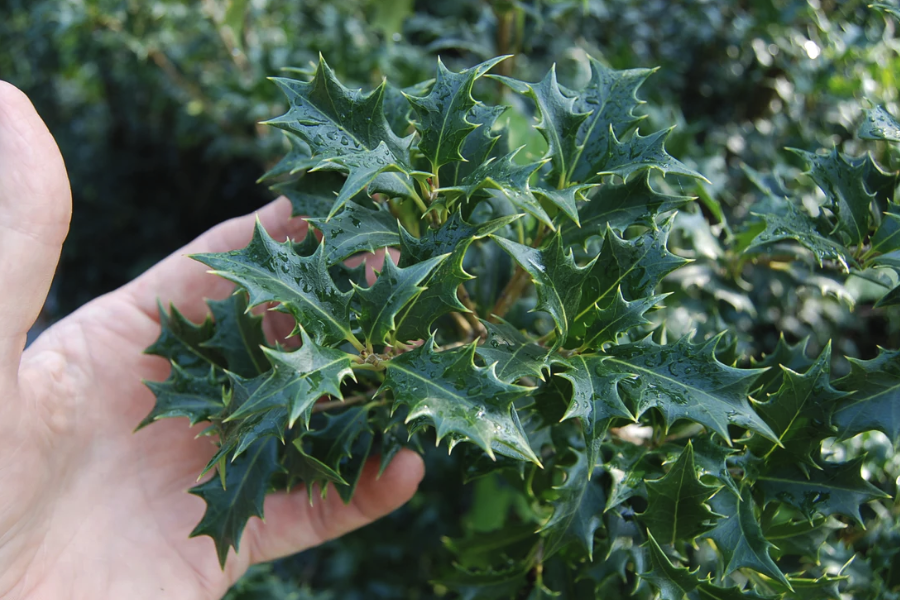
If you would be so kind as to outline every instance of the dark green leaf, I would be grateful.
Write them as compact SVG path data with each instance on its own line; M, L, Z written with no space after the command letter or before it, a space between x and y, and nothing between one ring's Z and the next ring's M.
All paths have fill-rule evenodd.
M565 477L560 485L553 487L553 513L549 520L542 526L541 531L545 533L544 556L548 557L570 542L577 541L592 561L594 532L602 525L601 517L605 503L603 488L596 479L591 479L592 468L585 453L574 449L570 452L575 455L575 462L562 468Z
M830 227L820 219L814 219L789 200L778 201L785 211L781 213L771 213L759 215L765 220L766 225L765 230L755 237L745 251L754 251L758 248L773 243L788 240L794 240L812 252L820 266L827 260L834 260L841 264L844 270L848 270L848 262L852 261L850 252L838 241L821 233L830 231Z
M272 374L264 376L265 382L228 417L227 421L235 421L254 413L281 407L288 409L290 427L301 415L307 424L313 406L318 399L327 395L342 399L340 385L347 376L354 377L351 368L352 356L342 351L317 345L301 328L302 347L292 352L266 351L274 367Z
M900 444L900 351L892 351L881 349L877 357L870 360L850 359L851 373L833 383L836 388L850 393L839 405L833 414L833 423L837 426L839 439L845 440L865 431L876 430L885 433L896 447Z
M639 516L654 536L672 545L679 540L691 541L711 528L710 521L714 520L714 514L706 504L717 488L704 484L700 481L694 464L692 443L688 442L687 446L665 476L657 480L645 482L648 495L647 509Z
M347 340L362 348L349 327L349 293L340 293L326 269L325 244L320 245L311 257L298 256L290 242L280 243L271 238L257 221L252 241L245 249L222 253L193 255L195 259L211 267L215 273L238 284L248 292L250 307L270 302L277 302L310 332L318 343L329 344Z
M835 147L829 155L822 155L796 150L792 150L807 161L810 167L809 175L824 192L837 216L839 230L846 234L849 244L854 245L860 244L868 234L869 213L874 195L865 189L863 173L864 165L853 165L846 156L839 153Z
M466 308L457 297L459 285L472 277L461 267L467 250L474 240L481 239L519 218L519 215L499 218L480 225L470 225L457 211L438 229L428 228L420 238L415 238L401 228L401 251L399 266L406 267L445 254L451 254L434 271L427 283L427 289L409 303L397 320L396 338L400 341L406 341L429 337L431 324L439 317L453 311L466 312Z
M858 131L859 137L863 139L888 141L895 142L900 142L900 125L892 115L885 110L881 105L874 108L865 110L866 118L862 123Z
M538 296L537 310L544 310L550 314L558 331L557 345L562 344L568 335L568 328L577 310L581 296L581 289L591 267L579 267L575 264L571 250L566 252L560 235L556 234L544 248L538 249L527 246L499 237L492 238L532 277Z
M790 589L789 581L768 554L771 543L765 538L755 512L755 505L749 488L744 486L739 497L729 493L720 492L711 500L710 504L714 512L723 516L715 523L715 528L703 535L715 542L717 549L721 552L724 559L723 579L739 568L750 568L781 582Z
M242 532L250 517L263 517L263 500L269 488L270 479L277 469L275 440L268 439L257 443L230 464L223 482L219 477L214 477L189 491L206 501L207 507L202 520L191 533L191 537L206 535L214 540L220 564L224 568L230 545L238 552Z
M778 444L770 447L765 458L777 450L779 456L788 455L791 462L807 464L816 468L814 458L824 439L833 435L830 425L830 417L838 400L847 396L830 386L831 347L829 343L812 366L805 373L801 374L784 367L781 387L768 401L758 406L758 411L778 437Z
M270 366L262 347L265 346L265 337L262 328L262 318L255 316L248 312L246 295L241 292L220 301L207 301L215 321L215 329L211 339L201 342L201 346L215 350L224 358L227 370L243 377L252 377L269 370Z
M484 344L477 347L476 353L489 365L494 364L495 373L500 380L512 383L523 377L533 377L544 380L544 369L549 369L549 350L539 345L508 323L502 321L498 324L482 321L489 335Z
M434 425L439 439L449 435L451 448L461 441L471 441L479 446L492 458L494 452L538 463L512 404L514 400L528 393L531 389L505 383L498 379L492 366L481 368L474 364L475 345L436 353L434 339L430 338L420 347L386 361L386 376L382 388L392 390L395 403L409 406L410 412L406 422L420 422Z
M695 574L683 567L675 567L654 538L650 531L648 544L649 548L649 570L640 574L641 578L650 582L659 592L661 600L681 600L688 594L694 591L700 583Z
M395 330L395 317L408 303L425 289L418 284L430 276L435 267L450 255L437 256L402 269L395 266L390 254L385 254L383 269L375 283L368 289L357 288L356 295L359 301L358 321L369 346L385 344L388 335Z
M466 138L478 125L466 119L470 110L477 104L471 93L475 80L482 76L494 66L507 57L498 57L457 73L448 70L439 59L435 82L427 96L406 96L417 115L416 127L421 137L418 146L419 151L431 162L434 172L438 171L439 167L449 162L467 160L459 152Z
M658 305L668 294L650 296L629 302L625 300L620 287L616 291L612 304L601 309L596 305L592 306L586 315L585 320L587 324L582 345L586 349L597 350L601 349L605 343L617 342L620 336L633 328L652 323L643 315Z
M773 441L778 438L766 423L755 413L748 400L749 389L761 371L757 369L739 369L722 364L715 358L715 349L720 336L701 344L693 344L685 336L673 344L659 345L647 338L640 342L611 347L603 364L611 371L625 373L634 378L623 380L624 393L633 401L636 415L640 415L653 406L657 408L669 426L681 417L704 425L730 443L728 425L733 424L754 431Z
M203 421L207 421L224 410L223 393L224 382L215 375L213 368L209 366L206 377L185 372L177 363L172 363L172 370L168 379L164 382L145 381L145 385L152 391L156 398L156 403L151 411L138 426L139 429L154 421L162 418L185 417L189 419L191 426Z
M559 187L565 187L567 183L566 177L573 167L574 159L579 150L578 131L590 114L586 112L578 112L572 93L560 86L557 80L555 64L542 81L533 85L506 77L494 76L517 93L531 97L535 103L538 111L539 121L535 128L541 132L549 146L546 158L550 159L553 169L551 180L559 180Z
M597 466L600 461L600 445L606 432L609 420L616 417L635 420L620 398L617 383L627 376L604 368L602 357L594 355L574 355L566 359L554 360L555 364L565 365L569 369L556 375L572 382L572 395L566 411L561 420L578 417L582 423L589 466Z
M691 201L689 197L667 195L656 192L650 186L650 176L649 172L642 176L631 178L621 184L608 184L601 186L579 210L580 227L574 222L566 222L561 227L563 237L567 244L585 247L592 236L602 236L608 228L621 234L626 228L648 217L674 210Z
M382 247L399 245L400 241L399 226L396 218L384 209L372 210L350 202L338 215L327 220L319 218L308 219L311 225L322 232L327 264L334 265L355 254L362 252L373 252Z
M863 479L860 475L862 458L845 463L837 464L827 463L819 469L810 469L808 475L797 466L786 465L764 470L757 478L759 488L765 493L767 499L778 500L799 510L807 520L812 520L816 514L828 515L837 514L846 515L861 526L860 506L872 500L888 497L885 493Z

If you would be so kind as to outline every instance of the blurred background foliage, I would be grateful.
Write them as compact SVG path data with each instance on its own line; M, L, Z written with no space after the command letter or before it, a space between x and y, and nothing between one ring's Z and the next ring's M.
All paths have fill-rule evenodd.
M587 81L589 54L615 68L660 67L641 90L646 110L645 133L679 122L668 143L668 152L703 173L710 182L656 179L655 187L699 197L701 201L678 218L670 249L697 260L663 285L676 295L660 315L671 336L729 331L727 356L744 363L773 351L781 334L792 344L810 335L810 356L833 338L835 356L875 357L877 346L900 347L898 308L872 308L884 285L841 273L833 264L818 268L812 256L791 248L790 261L759 261L743 251L758 230L767 189L799 199L810 211L822 203L822 194L805 174L804 161L784 148L840 150L856 157L868 152L891 173L899 166L883 142L863 142L855 136L864 109L879 104L898 114L897 77L900 71L895 19L856 0L341 0L6 0L0 4L0 75L29 94L59 143L69 169L75 204L72 228L43 318L49 324L95 296L117 287L214 224L259 207L273 196L255 180L286 151L282 133L258 123L285 110L282 95L265 77L308 68L321 52L343 81L366 88L386 77L402 87L432 76L436 55L455 70L499 54L517 55L500 65L503 73L533 81L555 62L562 81L573 88ZM232 591L230 598L439 598L448 592L438 581L450 564L449 541L496 529L517 503L498 478L484 478L465 488L456 458L428 450L429 475L412 504L378 524L320 548L254 571ZM508 114L513 135L532 152L543 151L524 104ZM874 478L890 482L900 475L898 460L880 461ZM875 457L891 451L882 435L856 440ZM849 590L871 575L850 572ZM847 365L836 357L835 375L846 373ZM482 96L505 93L486 83ZM877 597L863 587L858 598Z

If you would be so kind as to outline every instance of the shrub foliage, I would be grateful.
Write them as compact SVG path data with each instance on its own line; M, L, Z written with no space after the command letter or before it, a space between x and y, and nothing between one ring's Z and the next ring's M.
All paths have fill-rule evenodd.
M872 484L865 439L900 442L900 352L884 350L870 360L852 359L846 376L833 377L831 344L810 356L806 342L785 343L747 365L741 358L734 333L714 318L693 334L668 326L689 286L660 293L671 282L708 269L706 292L740 305L739 294L716 286L732 268L731 288L747 267L751 277L800 269L810 255L822 270L864 279L883 288L880 307L900 303L895 269L900 267L900 212L893 200L897 177L868 157L800 152L823 198L816 206L790 199L780 179L746 170L761 195L735 236L730 256L712 267L701 241L710 228L683 225L698 216L694 199L672 188L704 189L704 177L664 149L669 129L639 131L638 92L651 70L615 70L589 58L590 79L577 90L560 83L553 67L536 83L501 74L504 56L456 72L438 62L435 79L400 89L385 81L369 92L345 87L324 60L297 79L276 78L290 109L268 123L284 131L292 149L266 176L314 228L303 240L274 240L259 224L249 245L237 251L194 256L237 287L231 299L210 303L212 317L200 325L187 321L173 308L163 313L161 338L148 350L173 362L169 380L150 384L158 402L143 424L169 416L207 423L219 449L205 470L217 473L191 491L206 500L207 511L193 534L213 537L222 564L250 517L261 516L265 493L305 485L311 499L333 492L349 502L366 459L379 455L383 470L400 449L434 441L459 455L466 479L511 499L484 524L444 544L453 556L432 590L465 598L621 597L700 598L837 598L855 571L872 573L869 592L895 598L890 566L898 561L889 490ZM295 329L287 339L268 341L252 308L267 305L291 316ZM900 128L884 108L871 110L860 137L897 141ZM375 280L348 260L384 250L384 264ZM693 237L693 260L672 251L670 236ZM533 114L535 135L511 131L506 124ZM496 105L475 98L501 98Z

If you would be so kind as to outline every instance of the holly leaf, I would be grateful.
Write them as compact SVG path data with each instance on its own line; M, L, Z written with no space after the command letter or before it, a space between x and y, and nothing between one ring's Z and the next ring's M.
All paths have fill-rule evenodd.
M586 86L578 93L574 108L580 113L589 114L579 132L578 139L580 146L573 157L567 176L568 181L585 181L591 178L600 170L599 166L609 154L613 141L612 134L623 136L646 117L634 115L634 110L643 103L637 97L637 90L654 71L650 69L613 70L603 65L593 57L589 57L591 77Z
M149 414L141 421L136 430L162 418L187 417L192 427L200 422L209 421L224 410L223 391L224 384L221 378L217 377L213 368L209 366L206 376L197 376L186 371L177 363L172 363L172 369L169 378L163 382L144 381L146 385L156 397L155 405Z
M435 173L443 165L449 162L467 160L459 152L466 138L478 125L467 120L468 113L477 103L471 94L475 81L508 56L504 56L491 59L473 67L457 73L448 70L439 59L435 82L427 96L406 96L417 115L416 128L421 136L417 148L430 162Z
M567 337L569 324L578 308L581 295L581 289L592 265L579 267L575 264L572 251L565 252L561 236L557 233L544 248L537 249L495 236L493 238L531 277L536 289L538 298L537 310L543 310L550 314L558 333L556 345L564 343Z
M328 481L332 482L345 502L351 498L369 452L373 438L368 419L368 410L362 406L355 406L336 414L328 413L323 415L324 425L315 429L306 429L292 442L299 455L294 457L289 469L289 475L301 476L307 485L307 491L311 495L314 484L319 483L321 496L325 497Z
M600 350L604 344L618 341L619 337L633 328L652 323L644 315L649 311L658 306L661 301L670 294L666 294L649 296L629 302L624 299L620 286L617 290L612 303L604 308L600 308L595 304L591 306L586 316L587 324L582 343L583 348L594 350Z
M343 184L345 178L342 174L332 171L318 171L314 172L308 172L301 178L273 185L269 188L277 194L286 196L292 205L292 217L315 217L329 214L336 198L336 190L340 189Z
M396 338L400 341L427 338L430 334L431 324L438 318L450 312L469 312L457 297L459 285L472 278L462 267L467 249L474 241L485 237L516 220L520 215L499 218L479 225L468 224L457 211L438 229L428 228L419 239L400 228L401 250L399 266L403 268L445 254L451 254L434 271L427 283L427 289L411 301L396 320L397 328Z
M311 152L309 146L297 135L288 131L283 131L284 136L288 141L290 148L288 152L278 163L256 181L259 183L311 168L320 162L318 159L311 158Z
M201 521L191 533L190 537L205 535L211 537L215 543L220 565L224 568L230 546L239 551L240 539L245 526L250 517L263 517L263 503L272 475L278 470L275 439L258 442L230 464L223 481L217 476L189 490L193 494L199 496L206 502L207 508Z
M316 169L331 163L332 168L338 166L349 174L347 179L330 212L332 216L351 197L368 186L374 192L383 190L409 197L418 197L407 174L411 169L409 154L412 137L401 138L392 131L385 117L383 105L387 82L368 93L348 89L340 83L327 63L321 57L311 83L284 78L273 78L288 98L291 107L286 114L266 122L296 134L309 146L312 157L318 159ZM386 175L377 185L374 176L387 170L400 171Z
M341 262L347 258L361 252L373 252L383 247L400 245L399 225L396 218L387 210L380 208L372 210L351 202L337 215L328 219L312 218L308 220L311 225L322 232L325 243L326 262L330 266Z
M800 467L792 465L781 465L765 469L757 476L757 484L768 500L778 500L795 508L808 520L812 520L817 513L825 516L840 514L847 516L859 525L864 526L859 511L860 506L872 500L890 497L864 479L859 475L863 456L852 461L838 464L826 463L819 469L811 469L807 475Z
M236 421L254 413L280 407L288 409L288 426L292 427L296 420L302 416L307 424L313 406L318 399L327 395L343 400L340 387L346 376L354 377L350 368L354 357L340 350L324 347L313 341L301 327L300 332L302 344L298 350L287 352L266 349L266 353L273 365L273 372L265 380L225 421Z
M783 333L779 335L779 339L774 350L760 359L751 359L751 365L756 368L765 369L754 384L754 388L759 388L762 393L774 392L782 386L784 370L780 366L799 373L807 370L816 362L806 354L810 338L805 338L793 345L786 342Z
M900 142L900 123L880 105L872 109L865 110L866 118L859 127L858 136L863 139L896 142Z
M533 377L544 380L544 370L549 368L549 350L539 345L510 324L502 320L496 324L486 321L482 321L486 329L488 336L484 344L477 347L476 352L488 365L494 364L495 373L500 380L512 383L523 377Z
M709 530L715 516L706 503L718 488L702 483L698 477L693 458L693 448L690 440L684 450L665 476L659 479L645 482L648 496L648 507L639 517L653 535L672 545L679 540L690 541Z
M539 531L545 533L544 550L544 557L547 558L569 543L575 541L586 551L590 561L593 556L593 541L594 533L602 524L601 517L605 501L603 488L597 480L591 480L591 472L593 468L584 452L572 449L571 453L575 455L575 463L561 468L564 474L564 479L560 484L552 488L552 515Z
M547 180L559 180L561 189L567 185L566 175L570 172L579 147L578 132L585 120L591 115L587 112L578 112L572 92L559 85L554 64L541 82L533 84L502 76L490 76L505 84L517 93L531 98L535 103L539 120L535 127L543 136L548 144L547 158L551 161L552 171Z
M353 198L362 193L380 192L392 197L400 196L411 197L417 194L406 182L409 178L406 171L398 165L396 160L384 141L381 141L376 148L324 159L316 166L316 170L336 170L348 174L326 218L331 219ZM383 177L382 174L393 174L393 177Z
M553 363L565 365L569 370L556 374L572 383L572 395L565 413L561 420L577 417L581 421L589 464L592 467L600 463L600 446L611 418L635 419L620 397L617 384L627 376L604 369L602 357L594 355L574 355L566 359L556 359Z
M786 455L791 463L804 463L817 469L814 459L824 439L833 435L830 425L830 417L838 400L848 395L834 389L830 383L831 347L829 343L812 366L805 373L801 374L782 366L783 380L780 389L765 403L758 405L758 412L778 436L778 443L772 446L764 457L766 458L780 446L779 455Z
M453 188L457 186L473 172L497 153L497 143L500 138L493 130L498 118L507 110L507 106L490 106L477 102L469 111L466 120L471 124L476 126L475 130L469 132L462 144L460 154L467 160L447 162L439 171L441 184L449 188Z
M838 438L843 441L865 431L877 430L886 434L896 448L900 442L900 351L892 351L881 349L875 359L864 360L848 357L850 364L850 373L834 382L835 387L848 393L835 410L832 419L838 431Z
M641 578L651 583L659 592L661 600L681 600L696 589L700 583L695 574L683 567L675 567L660 547L651 530L648 534L649 560L649 570L638 574Z
M244 293L237 293L221 301L208 300L207 303L211 309L215 324L213 335L207 340L199 343L203 347L213 349L224 358L227 370L245 377L252 377L269 370L270 366L263 349L266 343L265 336L262 329L262 317L255 316L248 312L247 297Z
M874 304L874 308L879 308L900 305L900 285L891 289Z
M600 180L603 175L617 175L627 181L632 174L649 169L655 169L664 175L672 173L705 180L703 176L671 156L665 149L665 142L673 128L669 128L642 137L637 130L626 139L621 142L611 128L610 133L612 143L604 157L595 164L596 173L586 182L590 183Z
M790 150L808 162L810 169L808 174L821 189L829 200L838 220L838 229L847 236L850 245L859 245L868 235L869 212L875 196L865 188L864 165L860 164L854 165L835 149L826 156L795 149Z
M312 256L302 257L295 252L290 241L279 243L269 236L258 221L252 239L246 248L229 252L193 255L192 257L212 268L214 273L237 284L249 293L249 303L251 307L270 302L279 302L281 310L290 313L310 331L318 344L333 344L346 339L361 347L351 331L349 323L349 303L351 294L340 292L328 273L325 255L326 243L319 245Z
M846 272L849 268L848 264L852 259L849 251L841 244L830 237L822 235L819 231L831 231L830 227L820 219L814 219L789 200L779 200L780 206L784 207L784 212L763 214L751 213L765 220L765 229L757 235L745 250L747 252L772 243L789 240L794 240L813 253L820 268L825 260L833 260L839 263Z
M788 580L769 555L769 548L774 547L764 536L755 511L756 507L749 488L744 486L739 496L728 493L717 493L710 502L713 511L722 516L716 523L714 528L702 536L712 540L723 556L724 564L723 578L728 576L736 570L742 568L750 568L780 582L792 590Z
M474 363L475 345L438 352L433 337L418 348L395 357L385 363L386 374L382 389L393 391L394 403L410 406L407 422L415 425L419 422L433 424L439 440L449 435L451 448L461 441L470 441L480 447L493 459L494 452L539 463L530 445L513 406L513 401L525 395L532 389L502 382L496 375L493 366L477 367Z
M383 269L375 283L367 289L357 288L355 292L359 302L358 315L359 325L369 346L385 344L388 334L396 329L395 317L408 303L426 288L419 286L448 255L437 256L404 268L395 267L390 254L386 252Z
M711 476L727 487L736 497L740 497L740 491L728 469L727 459L737 452L731 447L724 447L717 442L712 435L701 437L693 438L695 466L704 474Z
M454 187L441 188L441 192L450 196L462 195L468 201L478 190L497 190L518 209L526 212L552 228L552 221L529 187L529 179L544 163L538 162L521 165L514 160L515 155L523 148L519 148L505 156L498 158L489 158ZM577 219L576 212L573 217Z
M888 212L883 215L882 222L871 238L871 244L870 251L882 254L887 254L900 249L900 214L893 212ZM889 210L896 210L900 209L894 205L890 205Z
M664 474L660 466L661 459L658 459L658 453L645 446L622 441L615 444L612 456L604 467L610 475L612 483L604 512L608 512L634 496L647 497L646 479L660 479Z
M715 357L715 349L721 335L700 344L693 344L685 336L673 344L658 345L648 337L640 342L610 347L603 364L611 371L627 374L631 377L622 381L623 392L633 403L635 415L639 416L652 407L659 410L668 426L677 420L683 418L697 422L715 432L730 445L729 424L751 430L774 442L778 438L766 422L754 411L748 400L749 390L760 373L760 369L740 369L724 365Z
M600 316L598 309L606 309L614 303L619 292L626 301L634 301L651 295L658 284L667 274L690 262L669 252L666 246L673 222L671 218L658 226L653 222L650 229L631 240L625 240L608 227L603 245L585 280L579 308L570 322L573 336L583 338L587 329L592 328L593 321Z
M601 236L609 228L620 234L629 227L648 217L675 210L692 199L689 197L661 194L653 190L650 185L650 171L640 177L629 178L625 183L602 185L578 211L578 219L573 222L566 222L560 227L566 245L586 247L589 239L595 236Z
M223 368L226 366L223 358L213 349L202 345L215 336L215 323L208 317L198 326L183 316L174 306L170 307L170 313L166 313L160 304L158 308L161 331L158 337L143 353L159 356L178 366L184 373L199 377L206 377L211 367Z

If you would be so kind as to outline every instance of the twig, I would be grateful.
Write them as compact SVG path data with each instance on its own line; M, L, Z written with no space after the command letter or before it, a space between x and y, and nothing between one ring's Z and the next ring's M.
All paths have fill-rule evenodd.
M332 400L324 402L317 402L313 407L312 412L315 413L324 412L338 408L350 406L364 402L372 398L371 397L363 394L356 394L358 395L351 396L343 400Z
M463 284L460 284L457 289L457 296L461 303L471 312L465 313L463 315L470 325L473 331L473 337L479 337L483 339L487 336L487 330L481 322L478 317L475 305Z

